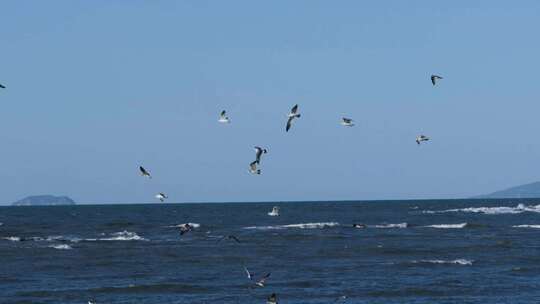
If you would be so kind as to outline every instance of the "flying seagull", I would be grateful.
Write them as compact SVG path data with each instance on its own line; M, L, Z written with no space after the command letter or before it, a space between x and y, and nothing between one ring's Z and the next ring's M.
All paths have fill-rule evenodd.
M249 172L253 174L261 174L261 170L257 168L257 164L258 164L257 160L254 161L250 163L250 167Z
M429 141L430 139L430 138L424 135L420 135L416 137L416 142L419 146L421 143L421 142L425 141Z
M442 79L443 79L443 77L436 75L431 75L431 81L434 87L436 84L437 80Z
M253 280L253 276L245 266L244 265L244 269L246 273L249 280Z
M4 85L0 84L0 88L5 89L6 87Z
M275 293L273 293L268 297L267 302L267 304L278 304L277 299L277 297Z
M237 242L237 243L241 243L241 242L236 236L232 235L228 235L226 236L225 236L218 240L218 242L222 242L221 241L226 239L231 240L233 240Z
M256 160L257 164L260 164L261 155L267 153L267 149L262 148L258 146L253 147L255 148L256 154Z
M152 178L150 174L146 169L141 166L140 165L139 169L142 176L145 176L149 178Z
M224 110L220 113L220 117L218 121L221 123L230 123L230 121L229 117L226 116L226 111Z
M159 192L161 193L159 193L156 195L154 196L162 202L165 202L163 201L169 197L163 193Z
M342 120L341 124L344 126L346 126L350 127L354 126L354 123L352 119L343 117Z
M268 278L269 276L270 278L271 273L267 273L267 274L260 278L255 284L260 287L264 287L265 282Z
M188 223L184 224L179 226L180 230L180 234L181 236L188 232L192 231L193 227Z
M300 118L301 116L301 114L296 112L298 112L298 104L297 104L294 106L293 107L288 115L288 119L286 127L286 132L288 132L291 127L292 123L292 122L294 119L295 118Z

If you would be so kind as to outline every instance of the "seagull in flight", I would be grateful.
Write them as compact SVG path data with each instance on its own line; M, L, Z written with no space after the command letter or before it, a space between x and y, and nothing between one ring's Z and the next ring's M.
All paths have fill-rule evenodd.
M344 126L346 126L350 127L354 126L354 123L352 119L343 117L342 120L341 124Z
M278 304L277 299L277 297L275 293L273 293L268 297L267 302L267 304Z
M246 273L249 280L253 280L253 276L245 266L244 265L244 269Z
M261 170L257 168L258 161L256 160L250 163L250 167L249 172L253 174L257 174L259 175L261 174Z
M139 169L142 176L145 176L151 179L152 178L150 174L144 167L140 166Z
M294 106L293 107L288 115L288 119L286 127L286 132L288 132L291 127L292 123L295 118L300 118L302 114L298 113L298 104L297 104Z
M180 230L180 234L181 236L188 232L192 231L193 229L193 227L188 223L184 224L179 226Z
M221 123L230 123L230 121L229 117L226 116L226 112L224 109L220 114L220 118L217 120Z
M260 287L264 287L266 285L264 285L266 280L270 277L271 273L267 273L267 274L260 278L255 284L256 285Z
M163 201L169 197L163 193L159 192L161 193L159 193L156 195L154 196L162 202L165 202Z
M220 242L226 239L229 240L233 240L237 242L237 243L241 243L241 242L236 236L232 235L229 235L225 236L218 240L218 242Z
M260 164L261 155L267 153L267 149L262 148L258 146L253 147L255 148L256 154L256 160L257 164Z
M420 135L416 137L416 142L419 146L421 143L422 142L431 140L430 139L430 138L424 135Z
M431 81L434 87L436 84L437 80L443 79L443 77L436 75L431 75Z

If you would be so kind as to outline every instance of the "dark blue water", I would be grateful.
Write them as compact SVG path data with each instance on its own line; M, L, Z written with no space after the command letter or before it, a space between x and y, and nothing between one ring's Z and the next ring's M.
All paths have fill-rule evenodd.
M496 201L462 200L458 201L410 201L338 203L220 204L180 204L38 207L0 207L0 292L0 303L86 303L90 300L100 303L265 303L267 297L275 292L280 303L332 303L342 296L341 303L540 303L540 200L508 200ZM265 288L255 287L244 274L244 265L257 276L271 271ZM181 237L174 226L186 222L201 224L194 230ZM272 217L267 215L274 205L281 206L281 217ZM241 243L230 240L218 241L220 237L229 234L237 235ZM368 225L365 229L350 228L354 222Z

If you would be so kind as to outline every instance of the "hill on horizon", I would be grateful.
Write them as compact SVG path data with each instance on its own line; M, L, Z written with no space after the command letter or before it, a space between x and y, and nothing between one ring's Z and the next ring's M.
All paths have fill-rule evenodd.
M532 183L526 184L513 187L498 191L488 194L480 195L473 198L540 198L540 182L534 182Z

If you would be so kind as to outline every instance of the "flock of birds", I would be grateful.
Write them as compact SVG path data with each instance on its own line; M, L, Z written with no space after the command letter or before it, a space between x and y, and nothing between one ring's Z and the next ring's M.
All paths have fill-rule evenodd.
M261 174L260 166L262 155L268 153L268 149L257 146L255 148L255 160L249 164L249 172L253 174ZM256 279L254 275L244 266L244 270L249 280L257 287L265 287L265 283L272 273L269 272ZM289 132L295 120L300 118L301 116L298 110L299 107L297 103L291 109L287 117L285 131ZM229 124L231 121L225 109L219 115L218 123ZM177 226L179 227L181 236L193 230L195 228L188 223ZM340 124L347 127L354 127L354 121L350 118L343 117ZM416 136L416 143L419 145L430 140L429 136L421 135ZM227 235L219 239L218 242L225 240L232 240L238 243L241 243L240 239L233 235ZM139 166L140 174L144 177L152 179L152 174L142 166ZM277 295L273 292L267 299L267 304L277 304ZM161 202L164 202L168 197L165 193L160 192L154 196ZM433 86L437 85L437 81L444 78L435 74L430 77ZM342 296L333 301L336 303L345 300L347 296ZM4 85L0 84L0 89L7 89ZM88 304L96 304L92 301L89 301ZM356 227L357 223L352 227Z
M261 169L259 168L262 155L268 153L267 149L255 145L255 160L249 164L249 172L257 175L261 174ZM289 132L295 119L301 118L301 114L297 111L299 107L297 103L291 109L287 117L285 131ZM232 121L227 115L226 110L222 110L219 116L218 123L228 124ZM355 125L353 119L345 117L342 117L341 124L346 127L352 127ZM416 137L415 141L419 146L422 142L426 142L430 140L428 136L421 134ZM154 196L161 202L164 202L168 197L164 192L160 192ZM443 79L443 77L436 75L431 75L430 78L433 86L437 85L437 81ZM148 171L141 165L139 169L142 176L147 177L151 179L152 177ZM0 88L5 88L5 87L0 84Z

